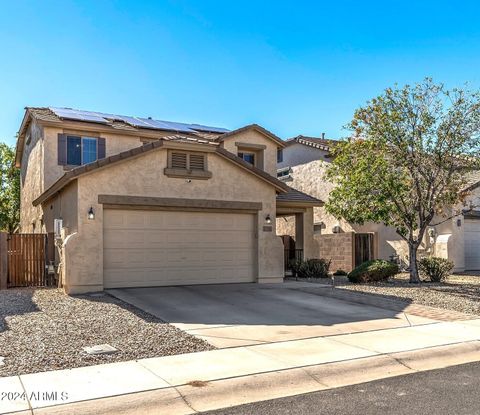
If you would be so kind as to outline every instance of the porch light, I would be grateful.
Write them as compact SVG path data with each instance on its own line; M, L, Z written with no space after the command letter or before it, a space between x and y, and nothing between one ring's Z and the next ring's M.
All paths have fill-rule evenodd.
M95 218L95 214L93 208L94 207L90 207L89 211L88 212L88 219L90 220L94 220Z
M267 224L271 224L272 222L271 218L269 214L267 214L267 216L265 218L265 223Z

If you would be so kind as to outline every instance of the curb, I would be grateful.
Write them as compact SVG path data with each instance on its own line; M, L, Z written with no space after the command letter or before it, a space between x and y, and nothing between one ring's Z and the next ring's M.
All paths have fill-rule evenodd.
M474 341L382 355L345 361L308 366L225 379L220 379L194 386L185 385L98 399L17 412L15 414L54 415L90 414L101 415L113 414L124 415L163 415L185 415L261 401L313 392L430 370L473 362L480 361L480 341Z

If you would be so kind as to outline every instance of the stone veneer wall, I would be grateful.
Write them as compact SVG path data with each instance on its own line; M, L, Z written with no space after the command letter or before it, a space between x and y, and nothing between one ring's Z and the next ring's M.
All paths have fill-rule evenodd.
M320 250L320 257L331 261L330 270L332 272L341 269L349 273L354 267L354 232L345 232L343 233L331 234L315 235L315 239L317 240Z

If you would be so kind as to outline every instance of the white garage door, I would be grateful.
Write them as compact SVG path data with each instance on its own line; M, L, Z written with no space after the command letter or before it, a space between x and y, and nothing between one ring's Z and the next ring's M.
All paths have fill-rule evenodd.
M464 223L465 247L465 270L480 270L480 220L471 220L466 219Z
M245 282L254 282L255 245L254 230L254 214L188 212L125 210L105 209L104 214L104 288L176 285Z

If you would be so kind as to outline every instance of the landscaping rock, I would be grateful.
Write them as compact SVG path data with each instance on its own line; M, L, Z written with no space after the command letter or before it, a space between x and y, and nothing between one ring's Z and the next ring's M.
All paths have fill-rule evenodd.
M52 288L44 289L23 288L0 291L0 352L5 359L4 365L0 367L0 376L10 376L45 371L124 361L209 350L215 348L206 342L188 334L135 307L105 293L99 296L67 296L60 289ZM82 349L94 345L114 345L119 350L115 353L103 354L87 354Z

